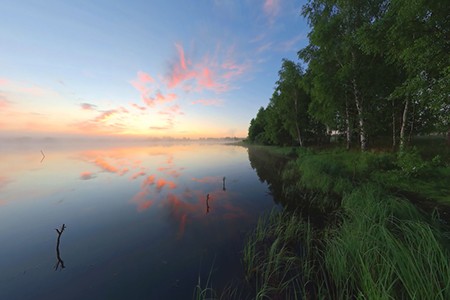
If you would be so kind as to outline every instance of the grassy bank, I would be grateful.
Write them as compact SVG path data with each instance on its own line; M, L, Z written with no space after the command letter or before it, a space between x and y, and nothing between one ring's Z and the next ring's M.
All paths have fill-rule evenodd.
M290 299L450 299L450 265L448 215L450 171L448 158L445 153L430 155L419 148L413 148L401 154L385 152L349 152L338 149L317 152L310 150L298 150L296 159L287 164L282 173L283 179L282 193L286 210L261 219L254 233L249 237L243 256L247 284L252 292L251 298Z

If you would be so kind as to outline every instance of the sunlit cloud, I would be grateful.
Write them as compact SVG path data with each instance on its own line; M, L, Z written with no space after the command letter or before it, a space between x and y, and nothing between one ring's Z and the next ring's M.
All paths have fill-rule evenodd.
M80 179L83 180L87 180L95 178L95 176L92 172L86 171L88 172L82 172L80 175Z
M223 105L223 101L219 99L197 99L199 100L192 101L191 104L198 104L206 106L221 106Z

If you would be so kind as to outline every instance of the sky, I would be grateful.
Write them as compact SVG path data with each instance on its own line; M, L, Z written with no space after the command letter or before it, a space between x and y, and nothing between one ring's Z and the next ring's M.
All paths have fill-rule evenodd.
M194 138L207 137L246 136L250 120L255 116L259 107L267 105L274 89L283 58L297 60L297 51L307 45L308 26L300 11L304 1L286 0L182 0L122 1L99 0L73 1L45 0L32 1L0 0L0 136L45 136L52 137L75 136L113 136Z

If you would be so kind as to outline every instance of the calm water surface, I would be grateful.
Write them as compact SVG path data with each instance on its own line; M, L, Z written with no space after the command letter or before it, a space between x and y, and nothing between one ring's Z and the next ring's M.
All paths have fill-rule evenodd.
M241 252L246 235L254 227L259 216L275 206L266 184L261 182L250 164L248 150L242 147L222 144L146 145L87 147L64 147L55 143L43 146L28 144L0 148L0 299L190 299L199 276L205 281L211 271L213 287L219 287L242 274ZM63 223L67 226L60 238L58 261L56 248L58 235L55 228L61 228ZM43 161L40 151L42 146L46 157Z

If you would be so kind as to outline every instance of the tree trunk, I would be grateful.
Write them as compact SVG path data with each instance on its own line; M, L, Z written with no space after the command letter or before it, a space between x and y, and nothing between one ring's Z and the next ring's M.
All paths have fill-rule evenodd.
M297 91L295 91L295 97L294 101L295 105L295 109L296 115L295 122L297 134L299 145L301 147L303 147L303 143L302 140L299 126L298 121L298 110Z
M407 99L405 104L403 112L402 121L400 132L400 151L403 151L405 146L405 132L407 124L408 109L409 105L409 100Z
M361 150L364 151L367 149L367 139L365 129L365 124L363 114L362 99L360 99L356 81L357 80L353 79L353 85L355 102L358 114L358 119L360 134L360 140Z
M413 107L412 113L412 117L410 130L408 138L408 142L410 145L412 138L412 136L414 128L415 116L415 101L412 101L412 109Z
M351 136L350 121L349 108L347 98L345 101L345 106L346 116L345 120L346 126L346 149L348 150L350 149L351 141Z
M395 100L392 100L392 147L394 151L396 147L396 124L395 107Z

